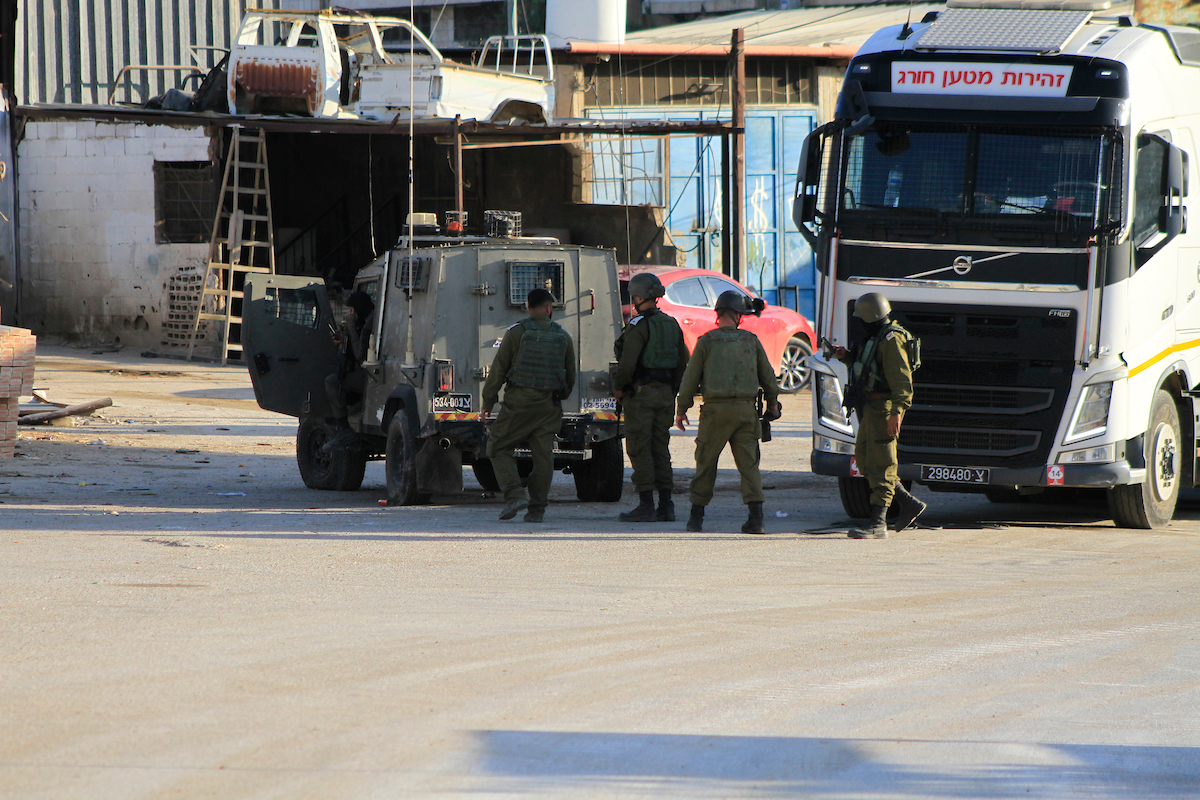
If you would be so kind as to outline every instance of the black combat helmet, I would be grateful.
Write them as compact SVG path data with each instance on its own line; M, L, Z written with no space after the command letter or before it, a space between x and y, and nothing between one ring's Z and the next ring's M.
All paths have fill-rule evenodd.
M759 298L753 298L733 290L728 290L720 294L714 307L715 311L730 310L741 315L752 314L756 316L760 316L765 307L765 303Z
M652 273L642 272L632 277L628 284L628 291L630 296L645 299L652 299L664 296L665 289L658 276Z
M890 303L884 295L872 292L861 296L855 302L853 314L867 324L876 323L888 317L891 312Z

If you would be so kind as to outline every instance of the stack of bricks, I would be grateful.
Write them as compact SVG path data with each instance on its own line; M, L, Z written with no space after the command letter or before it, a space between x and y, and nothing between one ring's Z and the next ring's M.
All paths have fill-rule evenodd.
M29 330L0 325L0 459L13 457L16 442L19 410L19 397L32 394L34 373L36 338Z

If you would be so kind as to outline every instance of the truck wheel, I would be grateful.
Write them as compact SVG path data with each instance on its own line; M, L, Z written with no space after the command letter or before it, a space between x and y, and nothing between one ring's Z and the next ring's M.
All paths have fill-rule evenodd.
M307 487L320 490L355 491L362 485L367 459L366 452L342 449L326 454L320 452L321 448L333 435L333 431L321 418L301 418L297 432L296 449L297 463L304 483Z
M421 493L417 491L416 456L418 448L417 438L411 431L406 411L401 409L394 414L389 422L385 455L385 470L388 499L388 505L413 505L428 502L430 495Z
M839 492L843 507L848 516L855 519L867 519L871 517L871 508L869 500L871 493L870 485L866 479L861 477L838 477Z
M1138 529L1153 529L1165 527L1173 517L1180 490L1182 436L1177 408L1170 394L1159 389L1153 403L1150 424L1144 439L1144 454L1147 472L1145 481L1139 485L1118 486L1108 490L1109 509L1117 526Z
M495 492L499 490L499 485L490 459L478 459L472 466L473 473L477 481L485 491Z
M572 470L578 499L584 502L615 502L620 500L623 488L624 458L621 438L614 437L594 444L592 448L592 458L579 464Z
M813 353L808 341L800 337L791 337L785 347L781 361L781 373L779 383L780 391L786 393L796 393L808 386L811 376L811 369L802 361Z

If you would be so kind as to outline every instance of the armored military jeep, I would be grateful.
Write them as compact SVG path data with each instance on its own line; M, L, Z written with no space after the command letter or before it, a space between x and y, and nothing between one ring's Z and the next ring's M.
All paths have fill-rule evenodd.
M366 292L376 304L366 361L367 385L362 397L350 406L349 423L361 435L358 445L329 451L322 446L334 436L324 378L338 370L338 350L330 334L341 318L339 300L320 278L258 274L246 278L242 343L259 406L298 418L297 461L304 483L314 489L355 490L361 485L368 460L385 460L388 502L394 505L426 502L431 494L461 492L464 464L469 465L485 490L499 488L486 453L488 426L479 420L482 387L506 329L526 316L524 303L531 288L547 287L560 302L553 317L575 340L578 376L572 393L562 401L563 423L555 449L555 468L572 474L581 501L614 501L620 499L623 477L622 428L611 392L612 345L621 322L617 267L611 250L561 244L549 238L414 235L411 250L406 240L357 273L352 289ZM528 451L517 450L518 465L524 475L533 467Z

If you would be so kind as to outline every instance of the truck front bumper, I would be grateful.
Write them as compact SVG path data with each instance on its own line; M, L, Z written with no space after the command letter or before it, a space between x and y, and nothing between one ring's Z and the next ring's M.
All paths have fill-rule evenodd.
M899 479L921 483L935 489L968 492L991 486L1059 486L1081 488L1109 488L1120 485L1141 484L1145 478L1145 469L1132 467L1126 460L1103 464L1051 465L1015 469L1009 468L989 467L989 482L985 484L947 483L920 481L921 464L899 464ZM811 458L811 470L816 474L852 478L851 455L813 451ZM1062 480L1051 484L1048 474L1053 466L1062 472Z

